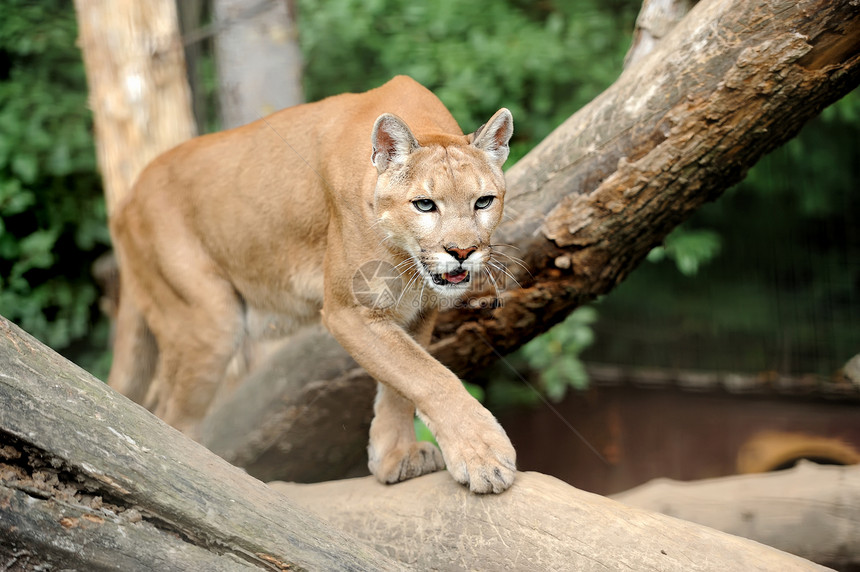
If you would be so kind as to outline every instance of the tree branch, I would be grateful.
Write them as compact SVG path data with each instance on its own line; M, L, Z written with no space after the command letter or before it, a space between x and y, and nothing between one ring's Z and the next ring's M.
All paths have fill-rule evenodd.
M630 506L651 510L754 540L829 566L837 566L843 569L860 564L860 546L856 541L860 536L860 465L846 466L825 466L804 462L793 469L763 474L743 475L689 482L658 479L617 495L612 495L614 499Z

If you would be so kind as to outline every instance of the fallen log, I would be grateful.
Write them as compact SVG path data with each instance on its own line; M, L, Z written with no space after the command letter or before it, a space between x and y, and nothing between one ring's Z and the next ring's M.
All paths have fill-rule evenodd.
M263 484L186 437L0 317L0 539L0 562L17 562L12 570L36 570L39 565L90 570L217 570L268 569L394 570L400 566L295 506Z
M823 564L841 569L860 568L860 465L836 466L802 462L793 469L760 474L742 475L688 482L658 479L611 497L625 504L669 515L763 543Z
M82 569L89 570L329 570L458 569L569 569L752 570L814 570L822 568L799 558L756 543L576 490L553 478L531 473L520 474L514 487L503 495L474 496L442 472L394 486L384 486L369 478L312 485L264 485L170 427L0 317L0 539L0 560L7 570Z
M514 570L523 571L570 570L659 570L663 571L724 570L817 570L821 566L760 544L659 514L628 507L604 497L576 489L555 478L537 473L519 473L513 487L503 495L475 496L441 472L391 486L381 485L370 477L316 484L270 483L272 487L303 508L394 559L426 570Z

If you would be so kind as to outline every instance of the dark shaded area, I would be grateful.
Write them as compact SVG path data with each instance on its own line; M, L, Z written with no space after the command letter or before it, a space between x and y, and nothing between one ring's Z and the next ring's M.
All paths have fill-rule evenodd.
M715 259L703 262L695 275L683 275L672 260L644 264L596 307L601 318L595 323L596 343L582 354L586 361L632 365L689 368L708 370L832 375L860 349L860 229L855 220L860 204L855 182L860 180L860 119L860 94L854 92L805 128L798 138L771 154L752 170L746 180L716 202L700 209L675 235L706 230L717 234L721 247Z
M732 393L725 390L701 391L686 389L679 386L645 387L623 384L619 386L597 385L585 392L572 393L556 405L543 404L531 409L503 414L501 420L517 449L519 469L539 471L554 475L579 488L600 494L611 494L627 490L655 478L664 477L685 481L737 474L739 454L744 446L763 431L780 431L812 435L828 435L860 448L860 426L857 422L857 401L836 402L813 395L786 396L774 391L762 391L756 394ZM604 458L605 462L592 451L592 447Z

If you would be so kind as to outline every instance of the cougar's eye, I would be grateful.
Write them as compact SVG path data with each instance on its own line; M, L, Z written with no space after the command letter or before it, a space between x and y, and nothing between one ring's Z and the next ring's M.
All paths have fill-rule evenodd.
M495 197L491 196L483 196L478 199L475 203L475 209L485 209L489 207L493 202Z
M422 212L432 212L437 209L436 205L432 200L428 199L419 199L412 202L416 209Z

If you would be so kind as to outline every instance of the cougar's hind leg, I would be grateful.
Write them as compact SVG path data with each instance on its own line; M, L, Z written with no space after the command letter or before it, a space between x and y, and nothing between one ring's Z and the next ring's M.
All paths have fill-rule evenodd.
M244 330L242 305L232 285L221 277L208 273L183 272L171 286L172 303L169 309L155 307L148 318L159 347L159 356L155 379L146 398L146 406L168 423L195 438L198 423L203 419L224 378L229 364L242 342ZM162 301L168 294L162 293Z
M379 383L374 409L375 415L370 427L370 442L368 448L369 468L379 481L386 483L394 483L443 469L445 465L441 453L437 447L431 443L416 441L414 426L415 410L413 404L388 386Z
M130 295L126 294L120 296L116 322L115 339L113 345L113 359L108 380L109 386L137 403L142 403L153 380L158 352L155 340L141 313L135 305Z

